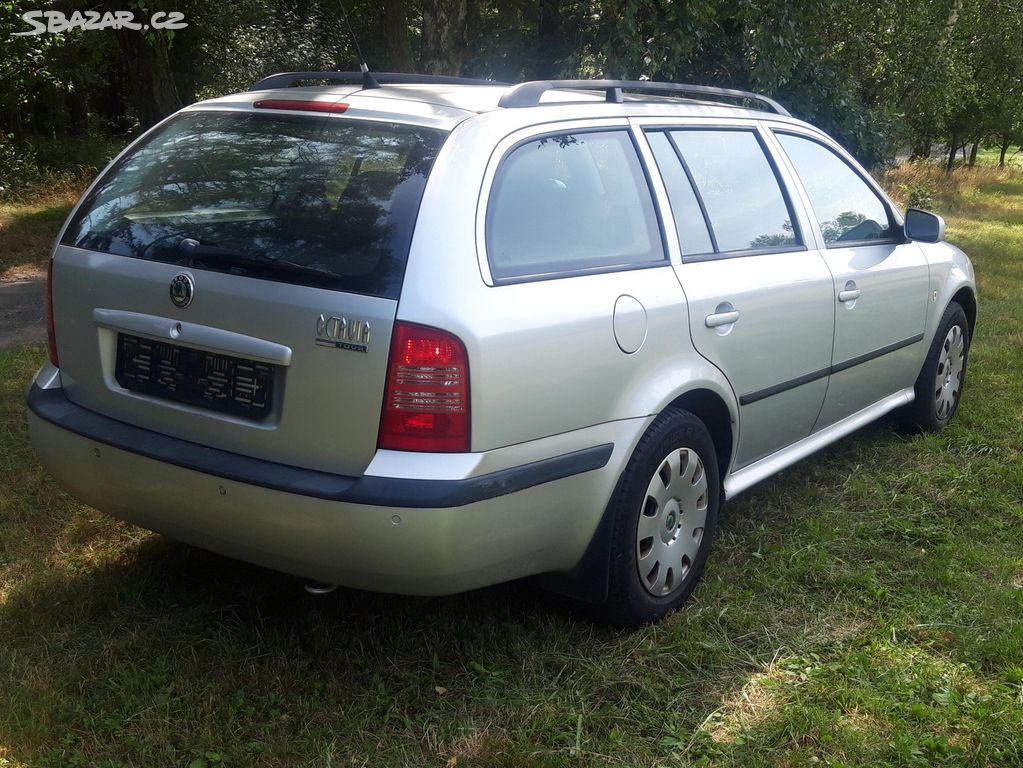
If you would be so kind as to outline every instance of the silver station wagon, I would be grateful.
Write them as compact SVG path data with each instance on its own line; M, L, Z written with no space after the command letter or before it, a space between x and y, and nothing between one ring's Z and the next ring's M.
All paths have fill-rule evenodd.
M630 625L656 620L684 602L704 570L723 501L895 408L923 429L940 430L957 412L976 313L974 270L963 252L944 242L944 222L932 213L910 209L904 218L869 175L834 141L763 96L702 86L620 81L542 81L513 85L426 76L309 72L275 75L242 93L189 106L146 133L104 171L72 213L52 254L49 362L37 373L28 395L31 438L44 465L66 490L97 509L201 547L331 585L435 596L538 574L552 588L589 602L609 621Z

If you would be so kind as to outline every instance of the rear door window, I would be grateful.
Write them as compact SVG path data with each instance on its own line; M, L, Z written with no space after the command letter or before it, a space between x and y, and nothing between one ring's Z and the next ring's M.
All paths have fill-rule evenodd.
M666 259L649 185L628 130L556 133L519 144L506 156L496 174L488 206L486 232L487 251L493 276L500 280L661 263Z
M802 238L794 225L791 209L774 170L757 135L751 130L700 130L671 130L670 136L703 204L710 226L710 233L718 253L753 251L770 249L787 250L802 247Z
M777 136L796 171L809 199L820 226L825 243L829 246L839 247L854 243L893 239L893 230L887 208L880 198L848 163L830 149L813 140L792 134L778 132Z
M691 181L672 141L665 132L655 131L647 134L647 138L655 157L658 168L667 191L677 232L683 255L693 255L711 253L715 251L705 217Z
M121 160L101 180L80 207L62 239L64 244L108 253L237 274L391 298L399 294L413 228L428 173L446 134L432 129L338 118L242 112L191 112L172 119Z

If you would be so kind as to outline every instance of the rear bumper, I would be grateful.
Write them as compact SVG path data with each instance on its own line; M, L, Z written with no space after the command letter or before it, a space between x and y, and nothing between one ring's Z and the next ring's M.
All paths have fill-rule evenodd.
M34 384L28 393L30 438L45 468L74 496L104 512L201 547L300 576L370 590L411 594L447 594L543 572L569 569L580 559L599 521L632 441L626 433L643 430L641 423L621 422L585 430L588 438L607 442L495 472L456 480L409 479L366 476L356 478L311 471L233 454L143 430L74 405L52 381L48 389Z

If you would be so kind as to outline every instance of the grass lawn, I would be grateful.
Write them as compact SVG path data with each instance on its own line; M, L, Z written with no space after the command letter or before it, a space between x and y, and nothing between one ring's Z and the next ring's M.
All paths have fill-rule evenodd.
M962 408L954 426L937 436L906 437L885 424L873 425L731 502L705 580L687 607L659 625L631 633L594 626L563 611L526 585L514 584L445 599L410 599L341 590L322 599L304 595L299 580L186 547L116 522L69 499L44 475L26 444L23 386L45 355L38 347L0 354L0 766L537 766L834 766L895 765L1018 766L1023 764L1023 456L1023 173L984 168L945 182L928 170L895 171L888 184L933 185L936 209L948 215L949 237L973 255L980 281L980 316Z
M45 276L46 264L54 239L77 197L75 191L54 191L28 203L0 203L0 281Z
M998 165L1000 150L996 147L989 147L978 152L978 163L994 165ZM1006 155L1006 164L1013 168L1023 168L1023 151L1020 151L1019 147L1011 146Z

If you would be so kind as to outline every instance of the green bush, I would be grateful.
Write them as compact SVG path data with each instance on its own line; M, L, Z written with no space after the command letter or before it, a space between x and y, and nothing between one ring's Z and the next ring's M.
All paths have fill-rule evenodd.
M45 175L39 168L35 153L29 144L16 141L12 134L0 134L0 200L20 199L39 187Z
M899 185L899 189L906 202L907 207L918 208L928 210L934 207L934 190L928 183L910 183Z
M13 135L0 133L0 201L14 201L23 202L58 191L65 190L79 193L122 148L124 142L97 135L90 135L85 137L56 139L38 138L30 142L17 140Z

